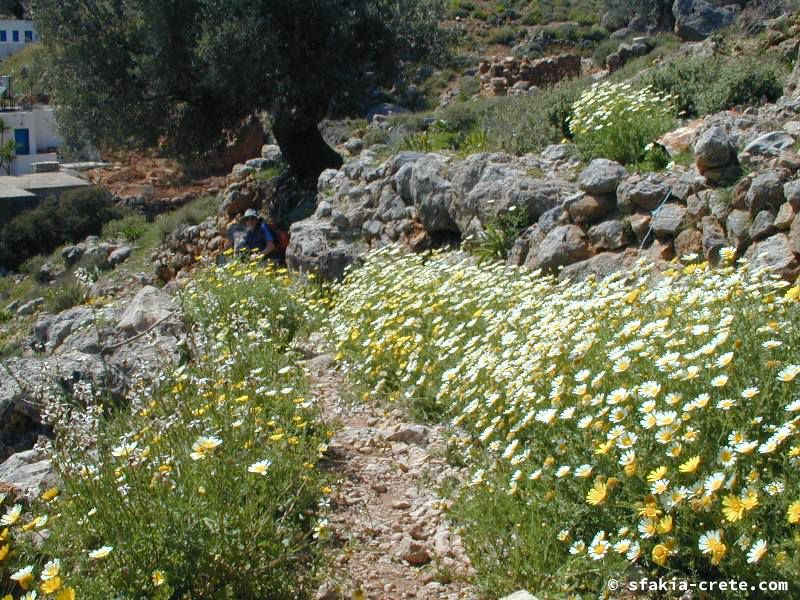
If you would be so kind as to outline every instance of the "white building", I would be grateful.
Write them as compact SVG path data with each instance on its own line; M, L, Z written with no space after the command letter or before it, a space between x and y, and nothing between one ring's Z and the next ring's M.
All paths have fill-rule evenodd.
M23 49L28 44L39 41L39 36L32 21L28 20L0 19L0 59L5 58Z
M16 156L13 162L10 175L22 175L32 173L32 164L39 162L51 162L58 161L57 151L61 144L60 139L55 131L55 117L52 107L35 107L29 110L20 110L0 112L0 116L8 128L4 133L4 140L12 139L16 141Z

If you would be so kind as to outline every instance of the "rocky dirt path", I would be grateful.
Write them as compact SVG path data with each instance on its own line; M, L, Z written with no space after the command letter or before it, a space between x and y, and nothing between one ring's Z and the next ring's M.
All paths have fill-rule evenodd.
M329 444L330 466L340 479L333 492L332 508L329 520L335 544L335 555L327 571L327 580L318 591L317 600L362 599L477 599L466 580L470 566L459 537L451 531L436 491L445 478L461 478L464 474L448 465L445 459L445 440L441 429L416 424L398 409L389 410L377 403L347 402L342 395L345 385L330 356L323 354L309 360L307 364L314 396L326 419L335 427L336 433Z

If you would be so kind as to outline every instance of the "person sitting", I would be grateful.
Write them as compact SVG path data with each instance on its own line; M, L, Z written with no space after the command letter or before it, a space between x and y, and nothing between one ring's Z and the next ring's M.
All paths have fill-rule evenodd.
M275 237L270 229L253 209L247 209L244 214L241 221L246 229L244 238L240 240L235 249L238 252L243 251L247 251L251 253L260 253L264 256L270 256L276 249L276 242Z

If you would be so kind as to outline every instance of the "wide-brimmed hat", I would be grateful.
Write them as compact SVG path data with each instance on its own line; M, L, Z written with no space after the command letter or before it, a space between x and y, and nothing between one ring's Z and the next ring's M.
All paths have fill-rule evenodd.
M257 212L253 209L247 209L241 218L240 221L244 222L251 218L253 218L260 219L260 218Z

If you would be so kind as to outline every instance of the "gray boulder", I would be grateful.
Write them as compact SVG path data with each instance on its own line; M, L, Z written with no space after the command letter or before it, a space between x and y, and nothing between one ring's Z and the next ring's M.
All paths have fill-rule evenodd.
M752 244L745 253L745 258L749 260L752 266L756 268L766 268L776 273L788 281L793 281L800 273L800 266L788 237L784 233L779 233L759 242Z
M30 301L19 306L16 311L17 315L21 316L25 316L30 315L34 313L40 309L44 304L44 297L40 297L30 300Z
M506 261L509 266L521 266L525 264L528 257L535 258L536 250L544 239L546 235L538 224L534 224L526 229L514 243L509 253Z
M733 24L737 14L732 8L726 7L719 8L704 0L675 0L673 7L673 15L675 19L674 32L684 41L701 41L715 31Z
M357 240L342 239L335 227L327 222L313 218L297 222L292 225L290 231L290 243L287 249L286 256L287 265L293 269L304 272L313 272L324 280L331 281L340 280L348 267L358 260L368 249L364 243Z
M795 139L785 131L774 131L762 135L755 139L745 146L744 152L751 155L778 156L782 150L793 147Z
M774 234L778 231L774 224L774 214L766 209L756 214L749 231L749 238L754 241L759 241Z
M749 232L752 224L752 217L748 211L735 209L730 212L726 221L726 227L730 244L741 250L751 241Z
M0 460L7 458L10 454L32 448L39 435L49 434L49 428L41 422L40 413L46 397L51 394L63 394L70 395L75 385L80 382L92 383L96 388L107 389L116 395L121 391L124 379L117 368L96 355L68 352L57 357L37 358L8 358L3 361L3 376L0 380Z
M695 254L702 255L703 248L702 243L703 237L701 232L695 229L685 229L676 236L673 243L676 257L681 258L686 256Z
M425 159L417 161L414 165L409 184L410 196L418 212L419 218L423 226L428 233L439 232L457 232L458 228L450 215L450 207L453 197L452 184L446 179L446 168L447 158L436 155L427 155Z
M30 502L36 499L47 489L58 485L59 481L51 461L34 450L26 450L12 455L0 465L0 483L11 486L20 492L23 498Z
M540 217L537 222L541 230L546 234L556 227L562 225L569 224L570 218L568 211L562 206L557 206L544 212Z
M261 163L259 168L263 169L279 165L284 160L279 146L272 144L265 144L261 150L261 158L267 161L266 163Z
M705 131L699 138L695 144L694 151L696 164L701 174L705 174L710 171L721 169L737 162L736 145L721 126L713 126Z
M703 254L706 259L714 265L719 261L719 251L723 248L728 246L727 238L724 230L717 218L710 216L705 216L702 221L702 244Z
M367 121L370 123L384 119L390 115L408 113L409 110L401 106L389 103L383 103L378 105L377 105L370 109L367 114Z
M110 267L114 267L128 259L131 255L133 251L132 247L128 245L123 245L118 248L110 253L107 259L107 262Z
M610 219L595 225L588 230L588 236L596 250L615 250L621 248L627 244L629 240L624 225L620 220L614 219Z
M686 214L686 208L679 204L673 203L667 203L660 208L653 216L652 223L652 228L656 236L662 237L667 236L674 237L681 230L684 225Z
M771 171L762 173L753 178L747 191L745 198L745 204L753 215L765 208L771 208L777 210L784 201L784 185L779 175L774 172Z
M589 194L584 194L568 203L568 211L571 218L575 223L584 224L592 224L598 222L608 215L614 210L616 203L613 195L606 195L602 196Z
M454 194L449 214L463 235L473 221L477 220L480 225L484 225L498 214L511 210L522 210L530 222L536 222L542 214L560 205L576 191L573 185L559 179L535 179L530 177L522 170L506 163L511 158L505 155L489 154L470 156L464 163L454 166L453 171L452 183Z
M64 342L66 338L72 334L75 329L89 325L93 320L94 316L90 308L78 306L66 310L57 315L47 314L40 315L33 329L33 339L38 348L43 349L46 353L50 354Z
M582 229L575 225L563 225L552 230L545 238L537 249L534 259L530 261L532 269L554 270L560 267L588 258L591 254L591 250Z
M632 212L637 206L649 210L654 210L665 198L670 189L668 185L653 176L643 177L637 175L633 175L621 183L617 191L617 202L620 209L624 212Z
M130 300L117 326L118 329L131 335L142 332L152 327L157 323L172 319L177 320L178 307L172 296L160 289L153 286L145 286Z
M578 181L579 188L589 194L598 195L610 194L615 192L619 184L628 174L625 168L617 162L602 158L599 158L594 160L579 174Z
M773 224L779 230L784 231L789 229L795 219L798 212L794 205L790 202L786 202L781 205L775 218Z
M628 271L632 269L640 257L639 251L634 248L629 248L621 252L603 252L589 258L564 267L559 275L559 280L582 281L592 276L598 279L603 279L611 274Z

